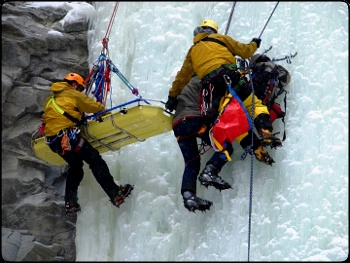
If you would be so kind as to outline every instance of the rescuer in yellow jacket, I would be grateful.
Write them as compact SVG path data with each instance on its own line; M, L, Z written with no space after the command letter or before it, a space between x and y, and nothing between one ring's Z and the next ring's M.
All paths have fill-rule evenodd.
M248 100L252 102L252 88L244 82L243 87L236 86L239 81L241 76L237 69L235 55L239 56L245 59L251 57L260 45L261 39L255 38L248 44L241 43L226 35L218 34L218 24L212 20L204 20L194 31L193 43L188 52L181 68L178 72L173 83L169 91L168 101L166 103L165 108L171 111L175 108L177 101L177 97L193 75L197 75L201 81L202 85L202 89L207 96L202 99L201 110L202 114L215 119L218 115L218 110L221 98L227 93L227 81L230 81L232 87L236 87L235 91L245 105L249 104ZM272 129L268 108L256 97L255 99L255 116L262 115L254 120L260 133L264 137L270 137ZM251 112L251 105L246 108ZM223 77L228 76L228 78Z
M200 106L201 115L206 118L210 119L213 124L222 110L219 109L223 101L223 97L229 93L229 86L237 94L251 116L254 108L254 124L261 137L266 138L270 137L272 133L272 125L267 107L254 95L254 104L251 103L253 100L252 88L246 82L241 80L241 75L237 69L236 60L235 55L239 56L245 59L252 56L260 45L261 39L257 38L253 38L249 44L244 44L233 39L230 36L218 34L218 26L216 22L212 20L204 20L194 31L193 45L190 48L180 70L177 74L171 88L169 90L168 99L164 107L170 111L173 111L177 104L177 97L181 92L192 76L196 74L201 81L202 88L201 91L202 95L199 102ZM204 169L199 178L202 184L209 185L213 185L218 177L219 168L212 165L207 165ZM231 143L227 143L222 151L226 153L226 157L232 155L233 149ZM236 138L240 141L247 136L248 131Z
M78 200L78 187L84 175L83 166L85 160L97 181L109 197L112 204L118 207L130 193L134 187L129 184L119 186L115 183L107 165L97 150L80 134L79 125L84 113L97 113L106 109L100 102L96 102L91 98L82 93L85 89L84 79L77 73L68 73L62 82L53 83L50 89L53 93L53 96L49 97L46 102L44 111L45 137L47 143L52 151L60 155L69 165L68 170L64 173L67 177L66 181L65 198L65 206L67 214L74 214L81 210Z

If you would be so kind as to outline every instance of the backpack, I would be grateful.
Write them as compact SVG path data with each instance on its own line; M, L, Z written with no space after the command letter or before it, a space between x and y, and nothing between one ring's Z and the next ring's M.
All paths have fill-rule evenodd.
M265 55L256 54L251 58L249 65L252 73L251 75L251 79L253 83L254 91L255 95L261 100L263 104L267 106L270 112L270 116L273 117L272 122L277 118L282 118L283 123L286 110L286 95L287 91L285 88L290 82L291 78L290 73L282 66L277 64L272 61ZM279 104L274 101L283 93L285 93L284 102L284 113L281 109ZM285 140L285 131L282 139Z
M289 83L291 78L289 72L285 68L280 65L278 65L271 61L266 62L259 62L255 64L252 68L252 73L251 78L252 78L255 95L262 100L263 104L267 106L269 110L274 103L277 97L278 97L283 93L287 93L285 88Z

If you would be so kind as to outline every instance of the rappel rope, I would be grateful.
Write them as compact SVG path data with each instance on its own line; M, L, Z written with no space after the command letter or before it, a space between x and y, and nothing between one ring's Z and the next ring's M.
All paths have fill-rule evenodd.
M251 164L250 183L249 204L249 209L248 230L248 254L247 259L249 263L250 257L250 247L251 227L252 202L253 192L253 166L254 160L253 143L254 133L252 127L251 132L251 143L249 151L251 151ZM254 121L255 108L254 101L255 97L253 81L249 81L252 89L252 120ZM279 2L277 2L265 25L258 38L261 38L262 35L274 12ZM248 71L250 79L252 79L251 72L250 70Z
M225 31L225 35L227 35L231 22L234 10L236 3L237 2L233 2L232 9L231 7L231 12L229 17L227 26Z
M265 24L265 25L258 38L262 38L261 37L264 31L272 16L279 3L279 1L278 1L275 6L271 14L270 15L270 16Z
M109 57L108 43L111 30L115 17L117 9L119 3L116 2L104 37L102 40L102 49L98 58L93 64L93 67L90 72L87 78L84 82L85 82L87 86L86 95L93 94L97 101L101 103L106 106L107 95L111 90L111 79L110 74L111 70L110 65L111 61ZM91 89L95 86L94 90Z
M100 54L97 60L93 63L93 67L90 72L88 76L84 81L87 86L86 94L88 95L92 93L96 99L96 101L100 102L106 107L107 96L109 92L111 96L111 72L116 73L125 85L131 90L132 94L138 97L139 101L143 101L148 104L151 104L142 98L139 93L137 88L131 85L129 82L116 66L114 65L109 57L109 51L108 46L109 38L116 14L119 3L116 2L107 28L106 33L102 41L102 49ZM105 113L114 109L116 107L103 111L88 117L88 118L95 117L101 114ZM112 99L110 99L111 103L112 108ZM91 89L95 86L94 90Z
M105 39L108 40L109 38L110 33L111 31L112 25L113 25L116 13L119 3L118 1L117 1L113 10L112 16L111 17L110 22L106 31L106 33L104 39L105 41Z
M249 204L249 214L248 241L248 260L249 262L250 254L250 246L251 226L251 219L252 205L253 185L253 167L254 160L253 143L254 135L253 128L252 126L251 133L251 145L249 151L250 149L251 159L251 164L250 181L250 185ZM252 90L252 119L254 122L255 112L255 106L254 104L255 100L255 96L253 83L251 80L250 83ZM249 75L251 79L251 73L249 70Z

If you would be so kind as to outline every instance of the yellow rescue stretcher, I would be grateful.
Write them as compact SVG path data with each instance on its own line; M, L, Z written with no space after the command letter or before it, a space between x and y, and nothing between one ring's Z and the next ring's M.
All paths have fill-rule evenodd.
M142 142L151 137L159 135L172 130L172 123L173 115L163 109L165 108L163 107L147 104L140 100L135 100L130 103L137 102L137 104L129 108L121 107L116 111L102 117L103 121L101 122L94 120L89 121L85 124L80 126L80 131L93 147L98 150L101 154L110 151L117 151L122 147L137 142ZM36 138L33 135L31 145L35 156L49 164L59 166L66 165L66 162L57 154L51 151L45 140L45 137Z

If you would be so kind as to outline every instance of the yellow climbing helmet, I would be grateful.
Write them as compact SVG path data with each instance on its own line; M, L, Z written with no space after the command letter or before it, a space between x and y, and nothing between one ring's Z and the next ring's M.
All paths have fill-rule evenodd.
M212 20L206 19L208 20L204 20L200 25L202 27L209 27L215 30L217 34L218 30L218 26L216 22Z
M79 74L75 73L70 73L66 75L64 79L71 81L76 81L77 83L85 88L84 80Z

